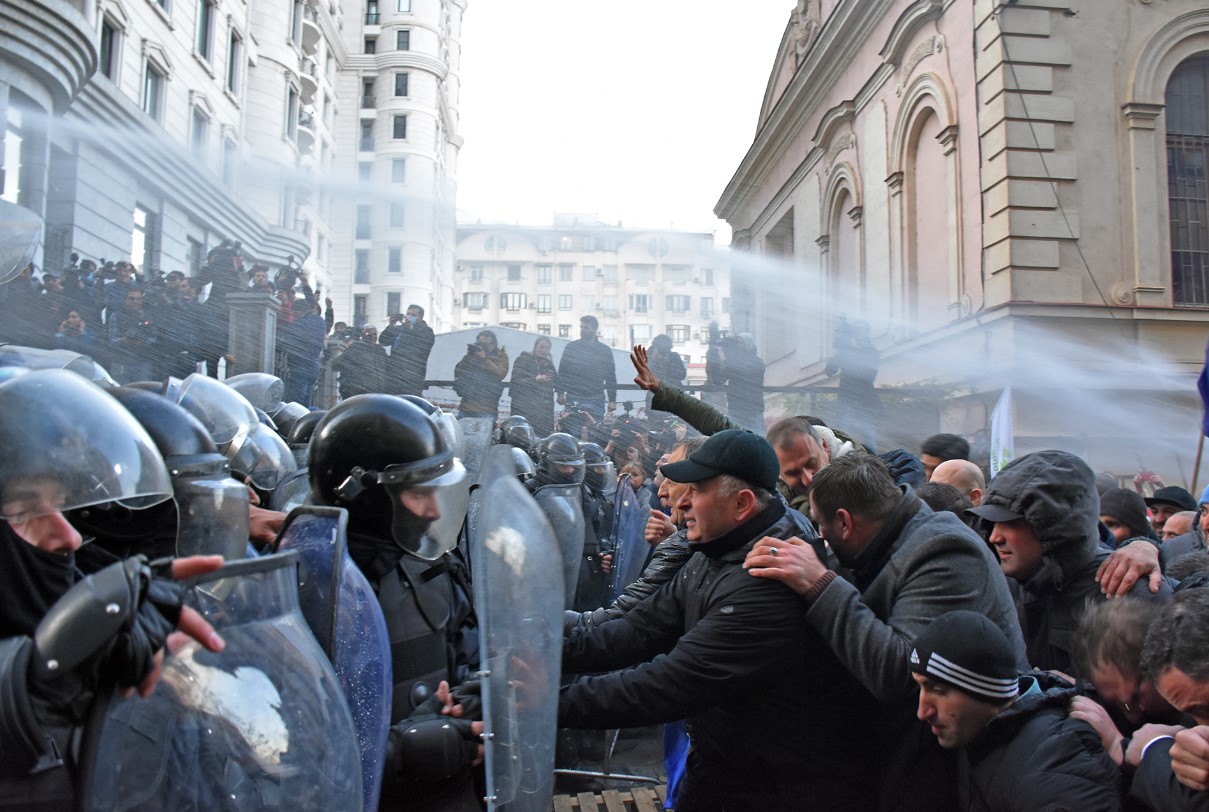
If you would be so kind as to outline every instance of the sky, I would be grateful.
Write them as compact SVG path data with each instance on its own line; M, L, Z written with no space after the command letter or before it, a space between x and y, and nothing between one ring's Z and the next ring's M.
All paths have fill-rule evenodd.
M754 138L760 103L795 0L591 0L470 0L463 21L460 105L462 146L457 171L459 221L546 225L555 211L597 215L604 223L713 232L721 245L729 242L729 228L711 212Z

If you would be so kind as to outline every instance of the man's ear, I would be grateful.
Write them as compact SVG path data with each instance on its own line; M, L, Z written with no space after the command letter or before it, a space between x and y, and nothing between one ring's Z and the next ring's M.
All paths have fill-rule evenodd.
M736 518L741 522L751 517L755 511L756 505L756 499L752 490L746 488L739 491L736 497Z
M834 521L840 526L840 539L846 541L851 537L854 529L852 513L845 508L838 508L835 514Z

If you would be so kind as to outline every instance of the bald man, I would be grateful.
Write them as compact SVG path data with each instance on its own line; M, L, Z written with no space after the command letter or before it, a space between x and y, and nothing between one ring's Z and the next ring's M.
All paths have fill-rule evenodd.
M1165 542L1177 536L1182 535L1191 531L1193 523L1199 514L1195 511L1181 511L1168 517L1162 528L1161 539Z
M945 461L936 466L929 481L953 486L963 493L970 501L973 506L978 506L981 502L982 495L985 488L985 480L982 470L975 464L967 460L959 460L955 459Z

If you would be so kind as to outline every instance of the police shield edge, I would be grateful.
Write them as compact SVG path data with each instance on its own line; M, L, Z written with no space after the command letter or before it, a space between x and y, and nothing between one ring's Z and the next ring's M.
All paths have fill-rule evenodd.
M514 478L519 474L513 461L512 446L504 444L495 444L488 448L482 459L478 476L479 486L471 490L466 515L466 527L472 566L478 555L478 548L481 542L480 529L480 519L483 493L486 485L504 478Z
M483 459L492 442L494 426L494 420L489 417L467 417L456 420L462 429L463 447L463 453L461 458L472 482L479 482Z
M585 539L585 521L582 507L580 483L546 485L537 490L534 497L552 528L560 551L559 555L563 568L563 578L561 582L564 586L565 596L564 608L571 609L574 603Z
M299 600L302 613L320 646L328 656L349 705L360 749L366 811L377 808L390 715L392 675L389 640L384 617L369 583L347 553L347 511L341 508L309 506L291 511L276 542L278 551L295 551L299 557Z
M616 598L632 583L640 577L650 548L645 538L645 526L648 515L648 509L631 487L629 475L622 474L615 496L615 502L612 539L613 543L613 557L611 583L612 598Z
M165 659L163 674L149 698L124 700L116 697L94 724L83 751L79 793L83 810L144 810L158 812L169 809L248 810L288 806L299 812L359 809L363 805L362 775L354 727L337 678L300 614L297 589L297 553L286 553L226 564L222 569L192 581L188 600L227 641L222 653L211 653L190 640Z
M555 738L561 658L561 619L564 599L563 576L559 545L542 511L516 479L503 476L482 487L480 519L484 530L476 564L475 595L479 615L483 673L484 744L486 763L488 809L516 812L546 812L552 805Z

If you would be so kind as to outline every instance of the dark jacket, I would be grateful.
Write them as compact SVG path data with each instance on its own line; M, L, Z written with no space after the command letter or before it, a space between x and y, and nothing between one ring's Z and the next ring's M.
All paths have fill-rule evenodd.
M533 428L536 437L543 437L553 433L554 415L554 382L556 371L550 358L542 359L527 351L522 353L513 364L509 387L512 414L524 416ZM549 379L540 383L535 379L540 375L550 375Z
M342 398L368 393L379 393L384 391L386 352L380 345L361 341L355 341L333 362L332 369L340 373L339 387Z
M679 530L654 548L648 563L639 579L630 584L611 605L588 612L579 613L567 612L565 618L565 631L569 634L573 628L586 629L620 617L654 593L674 577L692 554L685 530Z
M599 400L603 391L609 402L616 402L616 373L611 350L598 340L581 338L571 342L565 347L559 363L556 391L566 394L568 401Z
M492 354L482 356L468 351L455 367L455 389L461 398L458 408L459 417L496 417L503 388L502 381L508 371L509 366L506 348L499 347Z
M399 394L422 395L426 378L427 365L435 340L434 332L426 322L419 320L412 327L405 319L398 327L396 335L391 344L390 362L389 367L395 389Z
M1092 810L1110 812L1121 807L1116 788L1118 767L1102 748L1099 736L1088 723L1067 717L1069 702L1080 691L1042 673L1041 692L1021 696L1014 704L993 718L981 736L961 750L959 763L961 808L997 812L1035 812L1039 810ZM1034 677L1021 678L1022 694L1032 683Z
M561 726L590 728L638 726L685 719L696 757L711 777L711 786L729 799L743 797L748 804L775 798L759 808L779 809L825 805L846 798L853 809L868 805L867 791L875 785L869 752L875 706L872 697L852 679L806 620L800 597L780 582L752 577L741 567L748 550L764 535L788 539L797 529L778 500L726 535L705 544L691 544L692 556L673 579L621 617L570 636L564 646L564 673L585 673L625 667L622 671L582 679L563 688L558 706ZM795 799L787 808L786 794Z
M1192 552L1206 552L1206 543L1199 529L1199 522L1194 522L1193 530L1189 532L1172 538L1162 543L1160 550L1160 558L1161 564L1164 569L1172 562L1183 555Z
M1062 451L1041 451L1022 457L1000 472L990 487L984 503L996 503L1024 517L1042 545L1041 567L1023 584L1021 612L1028 658L1033 667L1075 675L1072 649L1077 617L1087 603L1105 600L1094 577L1099 565L1112 552L1099 541L1099 498L1090 469L1080 459ZM1140 599L1167 601L1172 593L1165 582L1157 595L1150 593L1146 579L1140 579L1129 594Z
M1174 812L1209 812L1209 791L1195 791L1179 782L1172 771L1170 751L1174 743L1173 738L1162 738L1149 745L1133 776L1130 786L1130 796L1150 809Z

